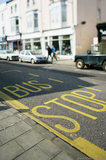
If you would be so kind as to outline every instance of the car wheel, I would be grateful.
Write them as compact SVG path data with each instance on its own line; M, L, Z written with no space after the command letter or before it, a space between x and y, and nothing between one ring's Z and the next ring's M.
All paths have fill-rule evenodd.
M103 64L103 69L106 73L106 60Z
M34 59L31 59L31 63L34 64L35 63Z
M10 59L11 58L7 57L7 61L10 61Z
M84 63L82 59L78 59L76 62L76 67L79 69L83 69L84 67Z
M23 59L19 58L19 62L22 62L22 60Z

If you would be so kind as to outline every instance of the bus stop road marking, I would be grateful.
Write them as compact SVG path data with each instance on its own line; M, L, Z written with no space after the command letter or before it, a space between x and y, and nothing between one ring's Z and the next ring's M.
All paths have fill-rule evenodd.
M51 78L48 78L48 80L55 81L60 83L64 83L64 81L59 80Z
M39 75L30 73L28 75L36 77L39 77Z
M84 88L97 91L100 92L102 92L102 90L97 89L93 88L80 85L77 86L83 88Z
M23 72L20 70L6 70L8 71L3 71L0 73L4 73L15 72Z
M81 137L79 137L74 140L72 140L64 135L57 131L53 128L48 125L37 118L33 116L33 115L28 112L29 109L30 108L25 105L14 99L1 91L0 92L0 98L1 98L10 105L14 108L18 110L24 110L23 114L35 121L47 129L51 132L53 133L71 145L78 149L85 154L90 157L96 160L106 160L106 151L105 151L102 149L93 144L85 139Z

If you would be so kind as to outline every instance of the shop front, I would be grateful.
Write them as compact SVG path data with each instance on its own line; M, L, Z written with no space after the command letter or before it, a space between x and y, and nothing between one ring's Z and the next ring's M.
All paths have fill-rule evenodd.
M38 54L42 54L46 56L47 56L47 48L48 44L51 48L54 46L56 50L57 55L61 58L61 57L67 59L71 58L73 55L74 50L75 46L75 44L73 36L74 36L71 29L69 27L68 29L64 29L64 30L61 29L57 30L59 29L52 31L54 30L46 31L45 31L41 34L40 32L39 36L35 34L29 35L30 36L24 35L23 38L23 49L26 50L30 50L34 51Z
M0 37L0 50L6 50L8 48L7 43L7 36L3 37Z

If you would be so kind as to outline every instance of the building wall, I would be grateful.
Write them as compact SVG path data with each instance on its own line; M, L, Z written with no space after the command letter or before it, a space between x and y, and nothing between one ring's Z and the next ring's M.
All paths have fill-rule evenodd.
M86 53L88 49L90 49L91 44L93 43L93 37L97 37L97 31L96 26L98 22L102 22L106 21L106 10L105 5L106 7L106 1L104 0L92 0L94 1L90 0L89 1L87 0L79 0L77 1L78 7L77 5L78 11L77 9L78 24L75 28L76 32L76 53ZM97 16L98 8L102 9L101 10L101 20L98 20L98 14ZM86 24L85 25L81 25L82 20L83 21L86 21Z
M36 2L34 5L32 0L30 0L29 8L27 5L27 0L13 0L8 3L1 4L0 7L0 14L2 11L6 14L5 23L6 24L0 23L0 29L4 24L6 29L5 33L8 37L8 41L12 43L13 41L17 41L17 44L20 39L23 41L23 48L25 48L26 44L26 43L30 44L31 49L34 49L34 44L36 44L40 43L39 47L40 51L42 48L42 53L45 54L46 52L46 45L49 44L51 45L54 41L53 39L54 37L58 38L58 42L60 55L62 54L62 49L63 41L67 41L66 40L70 41L71 52L73 56L74 55L78 53L86 53L89 48L90 50L90 46L93 42L93 38L97 36L97 32L96 25L98 22L102 22L106 21L106 10L105 8L106 4L106 0L66 0L66 5L67 11L66 15L67 19L66 23L63 24L61 20L62 16L62 10L61 5L64 2L60 0L36 0ZM32 12L37 11L38 15L38 28L34 30L33 26L30 30L28 30L27 23L27 18L29 13L34 13ZM18 16L19 20L19 33L13 33L11 30L11 18ZM52 10L58 12L55 16L55 21L57 17L57 23L52 24L51 21L51 12ZM14 7L16 3L17 5L17 12L13 12L11 15L11 8L12 6L14 11ZM100 9L101 15L101 19L98 19L98 15L97 13L98 9ZM86 22L86 24L81 24L82 20ZM56 11L55 9L56 5L58 7ZM1 28L0 31L0 37L2 36L1 33ZM5 11L3 11L3 7L5 4L4 10ZM20 33L23 35L20 37ZM60 4L59 2L63 2Z

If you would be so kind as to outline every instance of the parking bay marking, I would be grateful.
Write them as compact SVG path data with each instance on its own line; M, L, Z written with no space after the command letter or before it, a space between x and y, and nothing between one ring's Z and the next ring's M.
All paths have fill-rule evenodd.
M105 160L106 158L106 151L105 151L102 149L93 144L85 139L81 137L74 139L76 140L71 140L71 139L65 136L51 127L45 123L36 118L29 113L27 112L23 112L23 114L24 114L41 125L47 129L51 132L58 136L70 144L78 149L82 152L89 156L90 157L97 160L101 160L99 159ZM17 109L23 109L28 110L29 108L25 105L24 105L16 100L12 98L6 94L1 91L0 92L0 98L2 98L4 100L13 107Z

